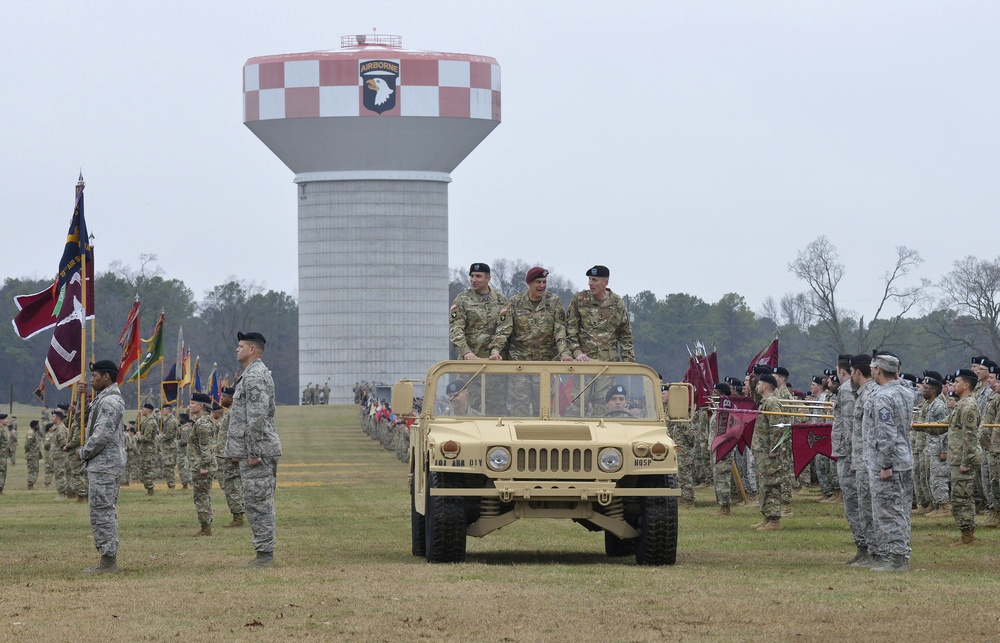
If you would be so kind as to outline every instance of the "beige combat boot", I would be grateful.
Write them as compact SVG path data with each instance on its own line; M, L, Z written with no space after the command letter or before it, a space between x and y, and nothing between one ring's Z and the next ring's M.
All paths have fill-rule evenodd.
M987 518L977 524L977 527L982 528L996 528L1000 527L1000 514L995 510L991 510Z
M757 528L756 531L761 532L779 531L783 529L783 526L780 521L780 518L776 519L768 519L765 524Z
M232 522L224 526L224 528L229 528L240 527L245 525L245 514L241 513L237 514L233 514Z
M195 533L194 536L197 537L208 536L212 536L212 529L210 524L205 524L207 525L202 525L200 531Z

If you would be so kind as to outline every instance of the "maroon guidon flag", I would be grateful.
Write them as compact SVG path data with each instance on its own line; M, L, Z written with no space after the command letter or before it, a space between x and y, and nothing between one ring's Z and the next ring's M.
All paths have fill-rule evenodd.
M835 461L836 457L832 456L832 424L791 424L791 435L794 469L794 474L797 478L801 473L818 454Z
M719 396L719 407L716 413L715 435L710 449L716 453L716 463L725 458L733 448L738 447L740 453L744 452L752 439L756 418L760 413L754 409L753 398L740 396Z
M754 357L747 369L746 374L752 373L754 366L761 364L776 368L779 364L779 345L778 340L776 337L768 346Z
M709 356L689 356L689 366L685 374L684 381L691 384L694 389L695 402L698 408L705 408L708 404L708 399L714 392L714 386L719 381L717 361L717 355L714 350Z

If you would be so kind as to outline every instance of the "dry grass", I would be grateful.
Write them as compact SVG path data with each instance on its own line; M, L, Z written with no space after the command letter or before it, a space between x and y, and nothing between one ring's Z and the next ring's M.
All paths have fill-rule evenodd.
M248 529L218 529L211 539L192 538L198 526L189 492L160 489L151 499L136 485L123 489L119 506L123 573L111 578L85 578L78 571L96 561L85 505L56 501L54 491L26 491L23 459L10 469L1 504L0 640L269 640L280 639L361 640L544 641L751 640L990 639L1000 632L997 575L1000 533L980 532L980 543L972 550L947 548L958 535L951 521L914 518L912 574L884 575L837 565L854 552L836 506L816 504L809 491L796 498L795 516L781 533L753 534L746 527L760 518L753 508L737 507L731 519L715 517L711 489L699 490L699 508L682 512L678 565L649 569L603 555L603 538L572 523L521 521L483 539L470 539L467 564L433 566L410 556L408 500L404 466L361 433L352 407L280 408L278 422L286 453L279 470L277 567L257 573L238 567L252 557ZM228 519L221 491L214 491L217 527ZM23 426L30 412L19 408Z

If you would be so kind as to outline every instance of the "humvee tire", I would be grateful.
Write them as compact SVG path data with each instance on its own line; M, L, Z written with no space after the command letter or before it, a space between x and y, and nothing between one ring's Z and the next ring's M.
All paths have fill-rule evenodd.
M673 565L676 561L678 528L677 497L643 497L642 502L642 509L639 528L640 532L636 545L636 563L642 565ZM644 476L638 485L647 488L676 488L675 475L656 476Z
M415 492L412 481L410 487L411 495L411 552L413 556L426 556L426 543L425 516L416 511L415 504Z
M637 539L623 539L607 531L604 532L605 540L605 551L607 556L612 557L625 557L635 555L636 549Z
M426 560L431 563L464 562L466 554L466 521L465 498L458 496L431 496L430 488L457 488L462 486L460 481L456 476L440 472L430 471L428 475L427 503L425 517L425 550Z

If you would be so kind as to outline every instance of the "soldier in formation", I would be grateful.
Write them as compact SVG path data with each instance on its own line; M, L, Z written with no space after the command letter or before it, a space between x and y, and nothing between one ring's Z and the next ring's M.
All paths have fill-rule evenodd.
M159 442L163 468L163 475L168 488L173 490L176 486L176 476L178 464L178 423L173 414L173 407L171 403L166 403L161 406L160 417L160 438Z
M7 473L7 455L9 444L9 436L7 427L8 421L8 415L0 412L0 494L2 494L5 484Z
M156 463L156 456L158 449L158 420L153 416L154 406L149 402L143 404L140 414L140 421L137 441L140 458L140 473L143 485L147 491L147 495L154 495L154 471Z
M88 486L86 468L84 462L74 455L81 445L81 423L87 410L86 406L81 412L75 401L69 405L70 421L67 443L64 449L66 453L66 492L69 499L74 499L79 503L87 502L87 490Z
M101 557L98 564L82 571L88 574L117 572L118 529L116 505L119 493L121 476L125 466L124 429L124 419L125 404L116 382L118 373L117 365L107 359L91 365L91 385L96 395L90 406L87 425L89 435L79 452L74 451L73 456L86 463L89 488L88 499L90 520L96 548ZM82 396L86 396L86 385L81 383L79 390Z
M65 414L70 406L61 404L53 413L54 425L51 444L53 468L58 497L69 498L69 494L66 474L67 464L67 449L69 438L69 431L65 424Z
M178 477L182 485L182 489L187 489L192 482L192 463L189 452L187 448L193 423L187 413L178 415L177 420L177 457Z
M213 515L211 497L211 487L217 467L214 452L214 436L215 430L210 417L212 402L211 397L203 393L193 393L189 407L189 415L194 421L188 440L187 447L189 456L192 461L191 470L194 502L200 527L194 536L211 536Z
M122 486L129 486L132 478L139 480L141 477L139 470L139 455L137 439L137 432L136 421L129 421L125 435L126 465L122 477Z
M262 361L266 343L264 336L258 332L238 333L237 359L244 369L236 382L225 455L238 461L244 488L244 508L252 533L252 541L256 555L249 565L256 568L267 567L273 565L273 554L276 544L276 512L274 502L277 469L281 451L281 444L273 423L275 407L274 384L270 372Z
M44 486L48 488L51 484L54 476L54 469L52 443L54 428L54 422L47 421L44 428L45 430L43 438L44 466Z
M27 486L28 490L34 490L34 486L37 481L39 474L39 463L42 457L42 446L43 438L40 432L40 425L38 420L31 420L28 434L25 439L24 449L27 466Z
M217 426L215 454L217 461L217 476L220 487L224 492L228 507L232 515L232 521L224 526L228 528L245 526L245 512L243 502L243 486L238 461L225 457L225 449L231 417L230 411L235 391L234 387L222 387L221 392L220 405L225 410Z
M781 530L782 506L781 488L782 482L782 457L781 448L778 443L784 433L780 403L777 394L778 382L774 375L767 373L757 376L755 390L760 399L759 408L761 412L757 417L751 446L757 467L757 484L760 508L763 517L762 521L752 527L757 531L774 531Z
M18 433L17 416L11 416L8 428L9 437L8 452L11 466L16 466L16 457L18 442Z

